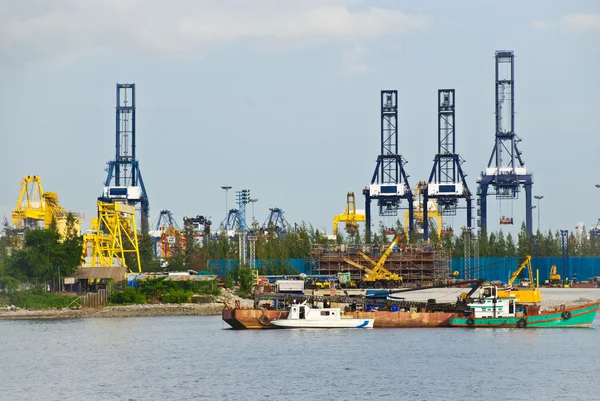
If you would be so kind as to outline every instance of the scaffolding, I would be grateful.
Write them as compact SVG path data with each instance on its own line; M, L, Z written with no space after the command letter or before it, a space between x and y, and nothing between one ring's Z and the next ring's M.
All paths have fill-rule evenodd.
M451 258L448 250L438 245L430 245L402 244L395 247L388 257L385 263L385 268L391 272L402 276L404 284L411 286L426 285L443 282L450 277ZM387 248L385 244L380 245L376 244L314 244L311 249L311 259L312 273L331 276L343 272L350 273L352 280L362 280L364 272L344 261L345 258L358 263L364 261L363 254L373 260L379 260Z

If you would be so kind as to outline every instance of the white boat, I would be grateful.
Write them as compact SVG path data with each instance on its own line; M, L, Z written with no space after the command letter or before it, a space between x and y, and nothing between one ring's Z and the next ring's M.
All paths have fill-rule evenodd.
M339 308L311 308L304 303L303 304L293 305L289 308L288 318L284 319L277 319L270 322L273 325L283 328L373 328L374 319L356 319L343 316L343 311Z

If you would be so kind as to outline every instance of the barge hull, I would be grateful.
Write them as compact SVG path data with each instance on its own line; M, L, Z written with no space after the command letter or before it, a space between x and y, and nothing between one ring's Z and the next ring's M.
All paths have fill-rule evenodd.
M350 315L355 319L374 319L374 328L413 328L436 327L449 327L453 314L445 312L395 312L379 311L377 312L353 312L350 314L346 313L346 316ZM222 314L222 319L234 329L271 329L278 327L268 324L270 320L287 318L287 311L254 309L232 309L224 308Z

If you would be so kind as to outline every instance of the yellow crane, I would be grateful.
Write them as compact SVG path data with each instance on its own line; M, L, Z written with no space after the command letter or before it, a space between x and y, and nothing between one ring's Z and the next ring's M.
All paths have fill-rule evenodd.
M84 262L82 267L128 267L130 272L136 271L141 273L141 267L134 206L119 202L107 203L98 200L98 217L91 220L91 230L83 235L84 246L83 250ZM135 269L128 265L126 255L134 255Z
M25 176L21 181L21 188L18 200L15 208L12 212L13 223L15 228L19 231L29 228L38 228L42 222L42 228L48 228L54 219L58 232L64 234L66 227L68 212L65 208L60 205L57 194L53 192L44 192L42 186L40 176ZM75 221L75 227L78 232L83 219L80 214L73 214Z
M396 235L394 239L377 262L360 251L359 253L362 257L371 263L372 267L370 268L362 265L348 258L343 258L343 261L364 271L365 273L360 284L361 287L365 288L372 285L376 288L382 288L384 283L389 288L395 287L402 284L403 278L396 273L393 273L384 267L385 262L395 247L402 239L401 235Z
M531 256L527 255L525 259L512 274L505 290L498 290L498 298L516 298L523 303L537 303L541 302L541 295L539 289L536 289L531 262ZM527 283L527 288L513 288L513 284L519 275L527 267L528 275L528 282L523 281L523 283Z
M414 191L413 203L414 207L413 212L413 218L416 228L423 227L424 212L421 192L424 190L427 183L421 180ZM428 220L430 229L429 233L436 231L439 238L441 238L443 226L442 225L442 214L439 210L437 204L434 199L429 199L427 207ZM405 231L408 230L409 224L409 212L405 211L405 221L404 225ZM405 235L409 235L407 231Z
M335 216L334 217L333 233L337 236L338 230L338 226L339 222L345 222L345 229L349 234L353 234L358 232L359 228L358 223L366 221L366 215L362 213L357 213L356 206L355 196L353 192L347 192L347 200L345 209L345 213Z

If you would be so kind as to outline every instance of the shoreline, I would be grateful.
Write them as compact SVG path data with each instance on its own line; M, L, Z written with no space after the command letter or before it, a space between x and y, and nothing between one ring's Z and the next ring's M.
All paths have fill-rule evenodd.
M117 305L94 308L60 309L28 309L5 307L0 307L0 320L39 319L105 318L140 317L179 316L220 316L226 304L222 302L206 303L162 304ZM600 289L581 289L541 288L542 300L540 306L542 310L553 309L562 305L573 306L595 301L600 299ZM464 289L431 289L403 294L407 300L416 301L425 301L429 298L437 298L439 302L447 302L455 299ZM218 300L224 300L231 306L236 299L240 301L243 309L252 309L253 300L241 299L230 294L226 294Z
M63 319L88 318L154 317L163 316L220 316L225 305L222 303L211 303L203 304L187 303L185 304L147 304L119 306L108 306L97 308L57 309L38 309L4 308L0 309L0 320L43 319Z

